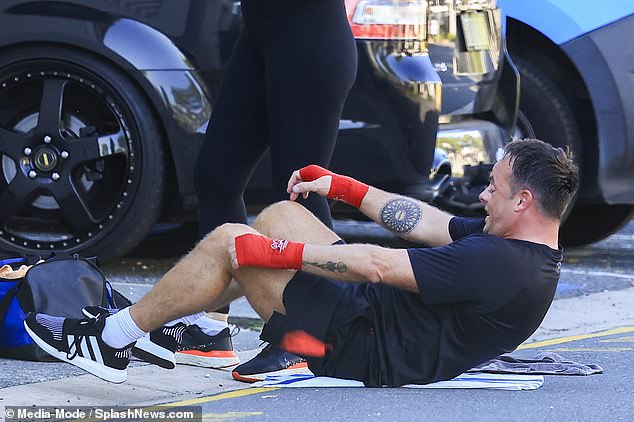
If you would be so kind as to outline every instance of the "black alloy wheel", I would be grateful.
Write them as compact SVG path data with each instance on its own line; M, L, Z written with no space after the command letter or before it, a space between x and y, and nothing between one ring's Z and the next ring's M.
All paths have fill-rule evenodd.
M15 50L0 53L0 139L0 247L43 256L51 252L79 253L107 258L124 254L142 240L160 214L165 174L162 139L153 111L140 91L123 72L90 54L59 48L46 47Z

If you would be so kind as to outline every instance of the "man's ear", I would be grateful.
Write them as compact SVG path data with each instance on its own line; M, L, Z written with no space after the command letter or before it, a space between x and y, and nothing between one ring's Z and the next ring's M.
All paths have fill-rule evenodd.
M533 194L529 190L523 189L516 194L516 198L515 211L521 211L526 209L531 206L534 200Z

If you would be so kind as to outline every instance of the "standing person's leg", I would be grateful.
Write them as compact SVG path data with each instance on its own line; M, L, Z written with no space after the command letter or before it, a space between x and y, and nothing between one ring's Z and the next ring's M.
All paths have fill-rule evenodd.
M321 0L317 2L292 2L284 3L287 10L277 15L275 24L260 27L259 40L266 63L266 85L271 153L272 182L277 199L288 199L286 191L289 176L293 171L310 164L316 164L328 167L334 148L344 101L355 79L357 66L356 45L345 12L344 3L340 0ZM265 374L288 368L298 369L305 365L303 359L269 345L253 359L235 368L233 372L235 378L256 380ZM327 199L316 195L310 195L308 199L300 201L325 224L332 229L332 222Z
M264 62L247 29L244 29L235 46L225 72L221 86L214 104L214 108L195 168L194 180L199 202L199 223L201 239L208 233L223 223L246 223L247 215L242 195L254 168L268 146L268 127L264 86ZM190 324L183 335L180 351L176 356L178 363L218 368L236 365L239 361L234 351L227 321L229 310L228 304L216 312L212 312Z
M266 109L264 78L264 61L245 28L240 36L225 71L205 137L199 153L194 172L194 182L199 202L200 212L200 239L217 227L225 223L246 223L246 213L243 197L243 192L256 165L268 146L268 119Z
M357 54L356 45L347 18L343 0L321 0L317 2L308 2L304 5L291 5L299 11L291 18L280 18L276 40L265 48L267 103L271 144L271 165L274 190L280 199L287 199L286 189L289 176L293 171L310 164L317 164L327 168L333 152L344 102L355 80L357 67ZM312 195L300 202L327 225L333 227L327 200L317 195Z
M30 314L25 323L27 330L39 346L59 359L76 365L100 377L115 382L124 382L127 376L126 368L134 342L152 330L160 329L164 324L186 315L194 314L211 306L219 306L224 298L223 294L229 285L237 280L253 307L266 322L274 312L285 314L282 296L286 287L296 272L244 267L235 271L231 266L228 245L238 235L257 231L247 226L235 224L225 224L207 236L156 284L152 290L137 303L113 315L105 312L88 319L74 320L39 314ZM264 213L258 224L266 234L277 235L281 226L279 222L285 222L289 226L281 234L293 240L325 245L333 243L339 238L302 207L294 203L287 202L275 205ZM109 331L117 332L114 336Z

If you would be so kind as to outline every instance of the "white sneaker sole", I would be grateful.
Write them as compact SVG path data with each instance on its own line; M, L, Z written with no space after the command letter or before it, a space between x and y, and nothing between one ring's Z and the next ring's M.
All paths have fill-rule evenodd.
M176 363L181 364L202 367L217 369L222 369L238 365L240 361L238 357L212 357L198 356L180 352L176 352L175 355Z
M145 361L159 366L166 369L171 369L175 368L176 361L175 360L174 353L152 342L146 337L141 337L136 343L132 350L133 355Z
M52 356L64 362L66 362L78 367L98 377L110 382L117 383L122 383L126 381L127 377L127 370L125 369L121 370L109 367L105 365L84 357L76 356L72 359L68 359L65 352L61 352L51 346L40 338L30 329L25 320L24 325L25 329L36 344L46 352Z

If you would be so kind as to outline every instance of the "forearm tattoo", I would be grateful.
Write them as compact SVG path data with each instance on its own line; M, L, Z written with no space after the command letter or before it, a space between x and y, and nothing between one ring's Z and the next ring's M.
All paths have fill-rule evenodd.
M404 198L399 198L388 201L383 207L380 212L381 223L390 230L397 233L409 233L416 227L421 220L422 216L422 210L416 201Z
M347 273L347 265L342 262L337 262L329 261L325 263L312 262L308 262L307 264L321 269L321 270L335 273Z

